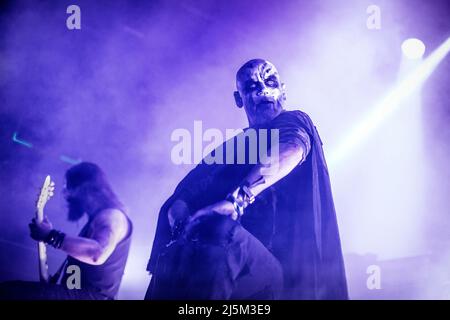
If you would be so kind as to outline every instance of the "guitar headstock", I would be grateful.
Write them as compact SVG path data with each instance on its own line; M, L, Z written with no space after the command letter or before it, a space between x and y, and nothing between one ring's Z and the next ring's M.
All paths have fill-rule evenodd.
M45 179L40 191L36 205L36 208L38 212L43 212L43 210L45 206L48 201L54 194L55 187L55 183L52 181L50 176L48 175Z

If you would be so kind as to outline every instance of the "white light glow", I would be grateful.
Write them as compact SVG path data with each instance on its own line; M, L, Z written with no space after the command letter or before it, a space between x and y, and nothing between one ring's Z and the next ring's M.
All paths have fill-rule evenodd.
M401 47L404 55L408 58L411 59L420 59L423 55L425 51L425 46L423 42L421 40L413 38L411 38L404 41Z
M446 38L448 39L408 75L404 78L353 128L347 134L341 141L341 142L330 156L329 161L330 166L334 166L345 158L351 155L355 148L365 140L385 119L395 111L402 101L420 87L444 58L450 50L450 38Z

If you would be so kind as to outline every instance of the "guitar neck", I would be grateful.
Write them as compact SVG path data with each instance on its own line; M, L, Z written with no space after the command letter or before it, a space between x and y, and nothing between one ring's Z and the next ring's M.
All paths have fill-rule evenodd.
M48 283L49 280L48 269L47 259L46 246L44 242L40 241L39 243L38 241L38 247L39 269L39 274L40 282L43 282ZM43 221L43 211L38 209L36 212L36 219L39 223Z
M48 266L47 261L46 246L44 242L38 242L38 246L39 266L39 274L40 282L43 282L48 283L49 281Z

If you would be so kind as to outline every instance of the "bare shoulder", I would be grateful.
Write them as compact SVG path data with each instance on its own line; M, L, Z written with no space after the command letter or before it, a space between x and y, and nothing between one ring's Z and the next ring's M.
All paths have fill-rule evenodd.
M126 234L129 229L127 216L120 210L112 208L108 208L98 213L93 222L95 226L102 227L108 227L116 231L120 234Z

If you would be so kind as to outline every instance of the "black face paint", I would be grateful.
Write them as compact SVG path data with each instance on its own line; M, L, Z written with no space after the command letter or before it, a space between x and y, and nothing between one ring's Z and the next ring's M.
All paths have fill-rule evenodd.
M279 76L277 70L270 62L260 60L239 71L237 79L237 86L243 101L247 115L251 124L260 124L271 120L275 117L282 111L284 102L284 94Z

